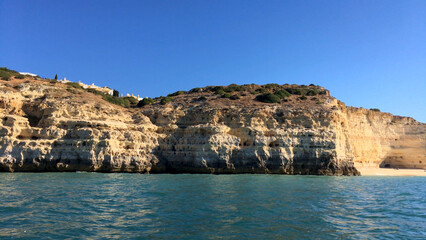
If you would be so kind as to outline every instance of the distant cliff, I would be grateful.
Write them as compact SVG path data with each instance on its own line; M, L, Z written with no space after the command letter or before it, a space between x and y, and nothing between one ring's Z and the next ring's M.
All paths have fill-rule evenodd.
M121 98L106 97L96 92L91 92L58 82L28 77L19 79L11 77L8 81L0 80L0 171L78 171L164 173L266 173L289 174L358 175L358 167L371 167L426 168L426 125L408 117L401 117L381 112L346 106L331 96L329 92L321 87L271 84L262 86L254 85L197 88L187 92L177 92L166 97L145 100L138 103L130 99L124 104Z

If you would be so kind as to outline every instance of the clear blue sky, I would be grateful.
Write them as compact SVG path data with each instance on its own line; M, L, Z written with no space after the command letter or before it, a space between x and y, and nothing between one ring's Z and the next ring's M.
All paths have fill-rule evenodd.
M36 1L0 0L0 65L53 78L55 74L71 80L110 86L124 93L133 93L151 97L207 85L283 83L307 84L314 83L328 88L333 95L348 105L367 108L376 108L399 115L411 116L420 121L426 122L426 0L375 1L337 1L302 0L290 1L206 0L192 1L175 0L167 1L77 1Z

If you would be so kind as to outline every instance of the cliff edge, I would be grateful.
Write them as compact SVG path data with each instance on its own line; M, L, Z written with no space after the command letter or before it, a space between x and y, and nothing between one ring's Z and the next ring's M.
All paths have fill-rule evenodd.
M426 125L408 117L402 117L376 111L345 106L322 87L272 84L264 85L237 85L197 88L187 92L182 91L155 99L145 99L138 103L128 99L127 108L121 98L113 99L94 91L88 91L71 84L64 84L28 76L21 79L12 77L7 80L0 80L0 171L88 171L111 172L168 173L260 173L334 175L359 175L358 167L411 168L426 169Z

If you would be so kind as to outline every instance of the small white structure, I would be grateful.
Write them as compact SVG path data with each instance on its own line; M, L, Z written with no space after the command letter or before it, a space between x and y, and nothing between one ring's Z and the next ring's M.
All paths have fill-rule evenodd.
M38 75L32 73L26 72L19 72L19 74L23 75L27 75L35 77Z
M91 88L89 89L94 89L98 91L102 92L106 94L113 95L113 90L107 87L106 86L102 88L98 86L97 86L93 83L90 85L86 85L88 84L81 83L81 81L78 82L78 83L82 88L86 89Z
M139 95L135 96L132 94L127 93L126 96L127 97L132 97L138 100L139 101L143 99L143 97L142 99ZM121 97L123 97L123 94L121 94Z
M113 94L113 90L105 86L106 87L98 89L99 91L103 92L112 96Z
M58 82L63 83L67 83L71 81L67 80L64 76L64 79L58 80Z
M105 94L113 95L113 90L107 87L108 86L102 87L97 86L93 83L90 85L85 84L80 81L78 81L78 84L84 89L93 89L101 92ZM136 95L132 94L127 93L126 96L127 97L132 97L138 100L139 101L145 99L142 97L139 96L141 95L134 96ZM58 81L58 82L62 83L66 83L71 82L65 78ZM121 97L123 97L123 94L121 94Z

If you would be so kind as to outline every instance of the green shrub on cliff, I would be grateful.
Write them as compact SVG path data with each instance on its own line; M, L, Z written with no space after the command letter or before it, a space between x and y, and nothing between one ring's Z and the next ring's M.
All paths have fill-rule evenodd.
M195 93L202 92L202 89L200 88L194 88L190 90L189 93Z
M285 90L278 90L280 91L276 91L274 94L278 96L282 99L286 99L284 98L291 96L291 94Z
M20 74L19 74L15 76L15 78L19 79L23 79L27 76Z
M129 100L125 98L121 98L113 96L106 94L104 96L103 94L103 99L109 102L126 108L130 106L130 104Z
M152 104L155 102L152 98L146 98L142 99L142 100L138 102L137 106L140 107L141 107Z
M12 70L8 69L5 67L1 67L0 70L0 77L2 80L6 80L7 81L11 79L11 77L15 76L20 75L19 72Z
M273 84L267 84L263 86L264 88L269 89L276 90L274 89L279 89L280 87L280 85L275 83L271 83Z
M232 95L230 93L226 93L221 96L223 98L230 98Z
M95 89L89 88L88 88L85 90L91 93L93 93L97 95L104 95L104 93L99 91Z
M215 94L219 95L223 95L225 93L224 88L225 87L219 86L214 86L216 87L212 87L209 89L215 93Z
M309 90L310 89L302 88L286 88L285 90L291 94L296 95L306 95L306 94Z
M255 100L266 103L277 103L281 102L281 100L280 96L270 93L264 93L266 94L258 95L255 99Z
M219 89L215 91L215 94L220 95L226 94L224 93L226 92L222 89Z
M170 94L166 95L169 97L177 96L183 94L187 92L185 91L177 91L177 92Z
M380 112L380 109L376 108L371 108L369 109L376 112Z
M316 89L313 89L309 90L306 94L306 96L316 96L318 94L318 90Z
M130 104L134 105L138 104L139 101L134 97L123 97L123 99L127 100Z
M66 85L67 85L74 88L79 89L83 89L81 85L80 87L80 84L76 82L67 82Z
M9 69L6 67L0 67L0 72L5 72L13 75L17 75L20 73L14 70Z
M229 86L225 87L224 86L224 91L229 93L237 91L243 91L247 88L245 86L234 84L230 84Z
M174 99L170 97L165 97L161 99L160 102L161 105L164 105L172 101Z
M119 97L119 91L114 89L113 92L113 96L115 97Z
M216 93L214 94L221 95L222 95L226 93L232 93L238 91L244 91L248 88L245 86L235 84L231 84L228 86L220 86L210 87L207 89Z

